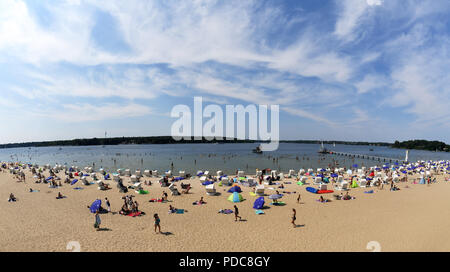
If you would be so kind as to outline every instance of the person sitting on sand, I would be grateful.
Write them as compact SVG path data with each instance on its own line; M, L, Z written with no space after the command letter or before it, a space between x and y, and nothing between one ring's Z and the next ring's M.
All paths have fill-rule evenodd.
M162 197L163 201L167 201L168 199L168 195L164 190L163 192L163 196Z
M283 184L282 184L277 188L284 189L285 188Z
M191 187L189 183L188 186L184 189L182 191L183 194L188 194L190 189L191 189Z
M57 195L56 199L61 199L65 197L59 192L58 193L58 197Z
M169 205L169 213L176 213L177 211L177 209L171 205Z
M9 202L13 202L17 201L17 200L13 193L10 193L10 195L8 201Z
M320 202L322 203L329 202L329 200L323 198L323 196L320 196L319 201Z
M201 199L198 201L197 202L199 205L204 204L206 204L206 201L205 203L202 196Z
M128 208L126 204L124 204L119 212L119 214L125 215L129 214L130 210L129 212Z

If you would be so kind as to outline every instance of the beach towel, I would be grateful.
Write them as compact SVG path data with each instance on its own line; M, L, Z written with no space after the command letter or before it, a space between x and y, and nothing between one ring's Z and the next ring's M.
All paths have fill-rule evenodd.
M33 190L30 192L39 192L39 190Z
M79 187L76 187L72 189L76 190L83 190L85 188Z
M256 193L252 192L249 192L249 195L252 196L257 196Z
M139 216L143 213L139 211L140 212L136 212L127 214L127 216L135 217L138 216Z
M260 210L255 210L255 214L259 215L264 214L264 211Z
M306 191L313 193L317 193L318 189L311 187L306 187Z
M226 209L224 210L220 210L219 213L228 214L230 214L234 212L230 209Z
M305 185L300 181L296 183L298 184L296 185L301 185L299 186Z
M363 192L366 193L371 194L375 192L372 190L367 191Z
M73 185L79 180L77 179L75 179L69 184Z
M144 190L135 191L138 193L141 194L147 194L150 192L145 190Z
M184 214L184 211L186 210L182 209L177 209L176 212L178 214Z
M279 201L280 202L273 202L269 204L271 205L278 206L282 206L287 205L283 202Z

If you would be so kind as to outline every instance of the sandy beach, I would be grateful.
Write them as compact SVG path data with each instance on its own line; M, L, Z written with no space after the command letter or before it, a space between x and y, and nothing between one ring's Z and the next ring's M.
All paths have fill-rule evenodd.
M235 222L233 214L219 214L219 209L233 209L234 203L227 200L229 187L216 187L220 195L208 196L198 177L184 182L194 186L188 195L171 196L170 191L155 182L150 186L143 185L144 189L150 191L149 195L140 195L131 190L127 194L135 195L144 216L132 217L109 213L101 215L103 231L96 231L93 226L94 216L87 207L97 198L103 200L106 196L110 200L113 213L121 208L123 201L114 181L107 181L113 189L105 191L98 190L96 185L85 186L77 183L84 190L74 190L75 185L65 184L60 188L50 189L47 184L35 184L30 171L26 170L26 183L18 182L6 171L0 172L0 190L2 197L0 204L0 251L69 251L66 247L71 240L79 242L81 251L229 251L237 252L271 251L368 251L367 244L371 241L379 242L382 251L450 251L450 239L445 238L450 225L450 184L445 181L444 175L437 175L437 182L429 185L412 184L413 177L409 175L409 182L398 182L399 191L390 191L387 184L382 191L375 187L350 189L349 194L357 198L352 200L334 200L332 194L323 195L333 201L328 203L317 202L319 195L305 191L305 186L298 186L294 179L286 179L280 182L293 182L278 191L288 191L297 193L283 195L284 206L269 206L269 199L265 197L267 208L264 215L256 215L252 206L256 198L250 195L251 188L242 186L244 201L236 204L244 221ZM158 213L161 219L161 229L164 234L154 233L153 213ZM150 203L148 199L161 197L163 190L169 194L169 203ZM183 214L168 214L169 205L188 211ZM293 228L291 223L292 207L297 210L297 227ZM207 203L198 207L191 204L202 196ZM7 202L9 193L14 193L18 202ZM68 198L54 199L59 191ZM297 203L297 194L301 193L301 203ZM157 182L158 178L142 178ZM129 185L128 178L124 178L124 185ZM275 192L266 188L267 195ZM369 190L374 190L373 194L363 193ZM30 193L29 188L40 191Z

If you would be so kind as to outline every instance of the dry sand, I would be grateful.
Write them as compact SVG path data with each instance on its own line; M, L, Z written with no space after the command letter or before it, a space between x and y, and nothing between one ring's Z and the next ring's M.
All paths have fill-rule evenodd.
M391 192L388 185L382 190L376 189L372 195L363 192L373 188L361 188L351 189L350 194L357 199L346 201L342 200L322 203L316 201L319 196L305 191L305 186L298 186L295 182L278 191L296 191L297 194L285 195L282 200L288 205L282 206L267 205L269 201L266 196L266 205L270 207L263 215L256 215L252 207L256 197L250 195L251 188L243 187L242 195L246 200L237 204L244 221L235 223L233 214L219 214L218 209L233 208L233 203L227 201L229 187L218 187L219 196L208 196L198 179L183 182L194 186L189 195L170 196L170 191L156 183L150 186L143 185L151 193L147 195L140 195L131 190L127 194L133 194L146 215L134 218L117 214L101 214L102 227L110 230L96 231L93 226L94 216L87 207L97 198L109 197L113 211L119 211L123 202L114 181L107 182L114 188L107 191L99 191L96 185L84 186L80 182L73 186L64 183L62 188L52 189L46 184L36 184L28 172L26 184L16 182L9 173L0 172L0 251L67 251L66 246L71 241L78 241L82 251L229 251L237 252L268 251L368 251L367 244L371 241L378 241L382 251L450 251L450 240L447 235L450 223L450 184L438 175L438 182L430 185L411 184L399 183L400 191ZM153 213L159 213L163 234L155 234L153 224ZM160 198L163 190L169 193L169 203L149 203L149 198ZM187 210L186 214L168 214L168 205ZM291 221L292 208L297 209L297 228L293 228ZM192 202L199 200L202 195L208 204L195 207ZM18 198L18 202L6 202L11 191ZM54 199L59 191L68 198L60 200ZM302 198L301 204L295 203L299 192ZM77 185L86 188L83 190L72 190ZM29 193L30 187L41 191ZM333 199L332 194L326 194L326 198ZM269 194L275 191L265 190ZM126 179L124 185L129 185Z

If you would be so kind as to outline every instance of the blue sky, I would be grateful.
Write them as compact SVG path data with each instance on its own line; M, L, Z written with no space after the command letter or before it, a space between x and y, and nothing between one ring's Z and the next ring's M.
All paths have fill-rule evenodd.
M102 137L106 129L109 136L135 136L168 135L175 119L170 117L171 108L178 104L192 105L194 96L202 96L206 103L231 104L280 104L280 135L282 139L302 139L390 141L422 138L450 142L450 0L375 0L233 1L100 1L88 0L30 1L1 0L0 6L0 113L2 124L0 143L45 140Z

